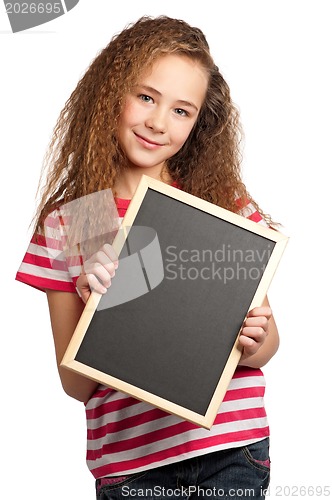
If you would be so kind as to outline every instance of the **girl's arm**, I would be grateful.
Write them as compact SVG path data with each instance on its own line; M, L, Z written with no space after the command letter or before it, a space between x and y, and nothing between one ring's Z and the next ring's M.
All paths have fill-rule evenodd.
M266 364L274 355L277 351L279 346L279 336L278 331L269 303L267 296L263 302L262 307L256 307L250 311L244 323L239 339L240 344L243 348L243 353L238 365L248 366L254 368L260 368Z
M76 286L80 296L75 293L65 292L50 290L46 290L49 308L57 361L58 369L63 388L68 395L80 401L85 402L92 396L99 384L83 376L70 371L60 366L60 364L88 299L91 293L91 288L102 294L106 292L111 283L111 279L114 275L118 265L117 256L112 246L106 243L94 254L84 264L84 268L85 272L80 275L76 282Z
M58 370L64 391L70 396L80 401L85 402L90 398L95 391L99 384L85 377L70 371L60 366L62 359L76 327L85 305L77 294L73 293L51 290L46 290L50 314L51 324L53 333Z

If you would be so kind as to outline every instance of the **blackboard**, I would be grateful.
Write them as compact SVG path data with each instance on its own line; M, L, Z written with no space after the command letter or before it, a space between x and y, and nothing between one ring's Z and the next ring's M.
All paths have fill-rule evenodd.
M119 256L119 267L107 293L101 296L93 292L87 304L62 362L68 368L206 428L211 427L241 355L237 340L243 322L249 310L263 301L288 239L285 235L221 208L159 181L143 176L113 244Z

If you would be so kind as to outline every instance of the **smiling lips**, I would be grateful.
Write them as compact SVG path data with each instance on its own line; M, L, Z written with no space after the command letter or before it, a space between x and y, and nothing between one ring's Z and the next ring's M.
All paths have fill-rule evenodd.
M165 145L164 144L158 143L150 140L146 138L141 136L134 132L134 134L138 142L148 149L156 149L161 147Z

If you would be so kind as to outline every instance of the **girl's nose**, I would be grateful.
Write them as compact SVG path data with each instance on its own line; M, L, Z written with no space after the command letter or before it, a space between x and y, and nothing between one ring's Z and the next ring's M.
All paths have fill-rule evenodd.
M164 134L166 131L166 118L165 113L161 110L159 110L155 109L147 118L145 122L146 127L152 130L157 133Z

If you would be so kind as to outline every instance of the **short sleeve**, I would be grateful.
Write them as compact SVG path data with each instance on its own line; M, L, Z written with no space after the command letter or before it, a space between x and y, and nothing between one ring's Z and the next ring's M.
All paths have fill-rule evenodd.
M44 234L34 234L31 240L22 262L16 274L16 280L43 291L49 289L76 293L76 281L82 270L82 262L79 255L66 255L65 249L65 237L62 226L62 221L58 211L56 209L46 218L44 226Z
M242 208L240 214L245 217L257 223L266 227L269 227L267 223L260 214L252 203L248 200L247 199L247 204L243 207Z

